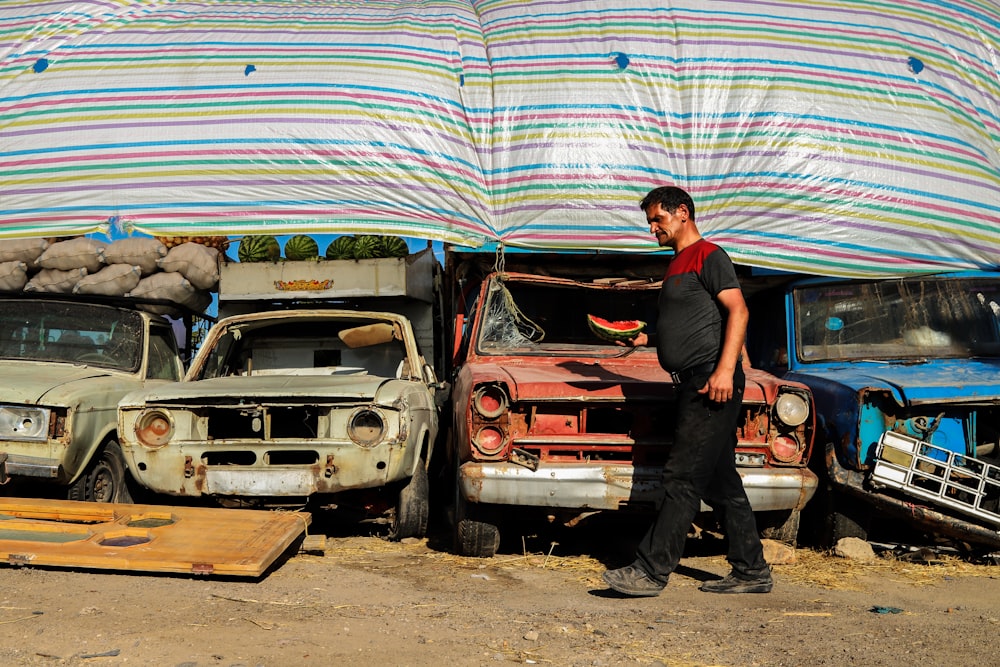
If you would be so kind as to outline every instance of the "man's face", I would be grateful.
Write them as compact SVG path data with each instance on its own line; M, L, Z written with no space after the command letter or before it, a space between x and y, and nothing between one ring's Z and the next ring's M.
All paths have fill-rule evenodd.
M685 205L681 205L672 213L663 208L661 204L657 203L650 206L646 211L646 215L651 234L656 236L659 246L664 247L675 247L678 234L688 218L688 211Z

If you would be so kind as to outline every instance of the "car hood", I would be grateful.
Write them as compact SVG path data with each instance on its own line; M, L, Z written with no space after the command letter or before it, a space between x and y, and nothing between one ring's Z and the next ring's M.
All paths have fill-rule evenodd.
M109 383L122 383L123 391L136 387L138 381L132 376L114 373L88 366L66 364L35 362L28 364L21 362L0 362L0 402L9 403L59 405L69 405L77 403L81 398L95 393L95 382L99 381L103 385ZM101 386L101 391L107 391L113 388Z
M585 399L603 396L608 397L649 398L666 396L674 390L670 376L655 361L638 363L626 357L613 359L593 360L554 360L544 364L537 358L531 359L530 364L522 364L515 360L509 360L502 363L475 363L473 383L491 379L504 379L511 383L516 394L513 398L520 400L535 398ZM751 399L759 399L762 389L749 372L744 396Z
M141 405L145 403L175 402L180 403L212 403L227 398L236 397L242 399L254 400L278 397L310 397L360 399L372 399L381 385L391 381L381 377L362 375L328 376L233 376L171 383L148 390L131 394L123 399L122 405Z
M819 365L798 369L785 377L814 385L816 381L833 382L849 387L856 392L862 389L883 387L893 390L899 400L910 404L933 403L960 403L972 400L992 400L1000 398L1000 360L954 359L940 359L914 364L860 361L836 365Z

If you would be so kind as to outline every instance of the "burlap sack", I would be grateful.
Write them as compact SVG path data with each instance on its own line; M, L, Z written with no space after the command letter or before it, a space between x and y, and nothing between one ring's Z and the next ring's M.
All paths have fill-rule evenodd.
M159 268L164 271L180 273L192 283L196 288L210 290L217 286L219 278L219 249L192 242L187 242L171 248L165 257L158 261Z
M37 262L38 258L50 245L47 240L38 238L30 239L9 239L0 241L0 263L15 261L25 262L28 272L39 269Z
M113 264L106 267L93 274L81 278L73 288L73 293L84 294L95 294L109 296L123 296L132 290L138 285L141 275L141 270L139 266L131 266L124 264Z
M67 270L81 268L85 269L89 273L96 273L103 265L102 254L107 245L94 239L83 237L80 237L52 244L42 252L37 261L38 265L44 269L50 269Z
M57 269L43 269L29 279L24 288L25 291L64 293L71 293L75 285L88 274L86 268L74 268L65 270Z
M19 291L23 289L27 282L27 264L23 261L5 261L0 263L0 290L7 291Z
M102 257L104 262L109 265L116 264L122 264L139 267L142 276L150 275L158 270L158 261L167 255L168 249L164 244L155 238L147 237L130 237L114 241L104 249Z
M184 304L189 300L194 298L197 289L182 275L176 272L159 272L141 279L135 288L129 292L126 296L154 299L163 299L179 304ZM154 304L140 304L140 308L148 312L175 317L180 314L180 309L166 305Z

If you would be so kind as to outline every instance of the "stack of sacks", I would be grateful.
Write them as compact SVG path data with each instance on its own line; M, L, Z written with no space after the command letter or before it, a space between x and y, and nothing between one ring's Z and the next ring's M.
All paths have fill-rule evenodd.
M181 243L168 249L159 239L145 237L124 238L107 244L85 236L53 242L43 239L0 240L0 291L46 292L119 296L166 300L202 313L212 301L211 292L217 289L219 276L219 252L217 248L191 242ZM141 308L154 313L176 316L180 314L179 309L164 305L142 304Z
M30 274L38 272L40 268L37 262L38 258L50 245L46 239L19 239L0 242L0 289L7 291L19 291L25 288Z

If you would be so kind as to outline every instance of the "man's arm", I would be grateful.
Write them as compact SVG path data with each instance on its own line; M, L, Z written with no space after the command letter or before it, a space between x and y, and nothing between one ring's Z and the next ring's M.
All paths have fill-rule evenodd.
M725 324L722 349L716 368L703 388L698 391L702 394L707 394L710 399L717 402L724 402L730 400L733 394L733 377L745 340L745 336L749 318L749 313L741 290L736 287L720 291L716 298L727 314Z

